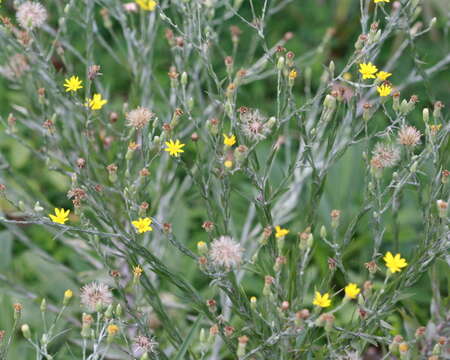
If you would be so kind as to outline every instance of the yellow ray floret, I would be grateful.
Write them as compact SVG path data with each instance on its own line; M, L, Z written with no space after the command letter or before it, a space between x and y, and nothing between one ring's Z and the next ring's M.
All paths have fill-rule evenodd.
M316 290L314 299L312 304L323 308L329 307L331 304L331 300L329 297L329 293L326 293L322 295L317 291Z
M399 272L405 267L408 265L405 259L400 257L402 256L398 252L394 257L391 252L388 251L383 259L385 261L386 265L386 266L392 273Z
M132 224L138 232L139 233L144 233L150 231L151 231L154 229L150 226L153 220L148 217L145 218L139 218L138 220L132 221Z
M55 215L51 214L48 215L50 218L54 223L63 224L69 220L68 215L69 217L70 210L65 210L62 208L60 209L56 208L54 209Z
M375 78L375 74L376 74L378 70L377 67L370 62L368 63L363 63L359 64L359 71L362 75L362 78L365 79Z
M82 80L80 80L78 76L72 76L68 79L65 79L64 87L66 88L66 92L74 92L78 90L83 88L82 84Z
M164 150L170 154L172 156L177 157L182 153L185 151L181 149L186 145L177 140L175 142L172 140L167 141L169 142L165 142L166 147Z

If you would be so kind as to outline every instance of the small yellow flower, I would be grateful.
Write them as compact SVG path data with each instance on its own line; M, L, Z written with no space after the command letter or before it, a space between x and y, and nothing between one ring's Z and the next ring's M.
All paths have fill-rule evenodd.
M227 168L231 168L233 165L233 161L229 160L225 160L227 161L224 161L224 166Z
M253 295L250 299L251 304L252 303L256 303L257 302L257 298L254 296Z
M377 79L383 81L387 80L392 74L392 73L387 72L383 71L379 71L376 75Z
M169 140L169 142L165 142L166 147L164 150L168 152L169 152L170 155L175 157L179 157L179 154L184 152L185 151L181 149L186 145L184 144L183 144L178 140L177 140L174 142L173 140Z
M54 223L63 224L69 220L68 217L70 210L65 210L62 208L60 209L56 208L54 209L55 215L50 214L48 215L50 218Z
M109 336L117 334L118 330L119 332L119 328L118 326L114 324L110 324L107 328L107 332Z
M64 293L64 297L65 299L69 299L72 298L73 295L73 291L71 289L67 289Z
M288 77L290 78L288 79L295 80L297 78L298 74L296 70L294 69L292 69L289 73Z
M224 138L224 145L231 147L232 146L236 143L236 139L235 135L228 136L225 134L223 134Z
M405 259L400 257L402 256L398 253L394 257L391 252L388 251L383 259L386 263L386 267L393 273L398 272L400 272L402 268L406 267L408 265Z
M374 3L384 2L388 3L391 1L389 0L374 0Z
M133 273L135 277L139 278L143 272L143 269L139 266L141 265L138 265L133 268Z
M138 220L132 221L132 225L135 227L138 232L139 233L143 233L154 230L153 229L151 226L152 221L153 220L147 217L145 218L139 218Z
M135 2L139 5L142 10L149 11L154 11L157 5L157 2L153 0L136 0Z
M275 235L276 238L280 238L286 236L289 232L289 230L281 228L280 226L276 226L275 229L276 230Z
M350 298L351 299L355 299L360 292L360 290L356 284L354 283L350 283L344 288L346 297Z
M392 87L386 84L384 84L382 85L377 87L377 90L380 96L383 97L388 96L390 95L392 91Z
M83 88L82 84L82 80L80 80L78 76L72 76L68 79L65 79L64 87L66 88L66 92L72 91L73 92Z
M323 308L329 307L331 304L331 300L329 297L329 293L326 293L322 295L317 291L316 290L314 299L312 304Z
M364 79L375 78L375 76L374 74L378 71L377 67L370 62L368 63L363 63L359 64L359 71L362 75L363 80Z
M437 132L441 129L442 125L443 124L433 124L431 125L430 126L430 130L432 135L436 135Z
M94 94L93 98L92 99L88 99L88 104L87 106L93 110L100 110L107 102L107 100L106 99L102 99L102 95L100 94Z

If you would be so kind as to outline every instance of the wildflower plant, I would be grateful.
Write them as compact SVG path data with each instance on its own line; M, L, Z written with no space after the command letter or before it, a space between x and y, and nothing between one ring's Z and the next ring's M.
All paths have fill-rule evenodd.
M449 193L449 121L442 95L433 87L450 63L449 50L439 46L438 58L425 61L419 46L436 37L448 40L449 24L445 11L418 0L361 0L339 5L335 27L323 31L317 44L299 47L294 32L279 33L280 18L303 10L301 2L289 1L100 0L59 2L15 1L1 7L0 40L0 73L12 94L0 115L2 135L11 150L0 156L1 237L7 253L17 256L0 267L0 282L7 295L28 301L25 307L17 302L9 305L8 328L0 330L0 359L14 359L20 346L27 342L22 359L303 359L361 359L375 351L381 358L418 359L444 359L448 339L448 253L450 242L448 210ZM358 27L344 56L338 57L333 44L339 40L342 11L360 15ZM27 154L27 165L17 159L17 149ZM424 314L415 313L418 304L431 308ZM427 19L428 14L436 12L441 18ZM62 282L65 290L55 292Z

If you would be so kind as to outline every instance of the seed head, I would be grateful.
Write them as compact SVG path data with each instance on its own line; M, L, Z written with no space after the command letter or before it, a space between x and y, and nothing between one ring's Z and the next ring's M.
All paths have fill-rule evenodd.
M400 158L400 154L398 148L397 148L390 144L377 143L373 152L374 157L373 157L372 161L376 160L376 164L381 168L392 167L398 162Z
M48 15L46 10L42 4L38 2L26 1L18 7L16 15L17 20L21 27L28 30L32 30L34 28L39 28L44 24L47 19Z
M86 285L81 289L81 302L85 307L91 311L96 311L99 307L102 308L112 303L112 294L108 286L102 283L97 282L93 282Z
M240 245L240 244L232 240L232 238L228 236L222 236L218 239L215 239L212 243L209 255L213 263L218 266L224 266L228 271L232 267L237 266L241 263L242 259L242 254L243 250Z
M411 126L403 126L400 130L398 134L398 142L402 145L410 147L413 147L419 144L420 144L420 140L421 134L415 127Z
M267 118L260 113L259 110L250 110L243 112L241 109L240 123L241 129L244 135L250 140L255 141L259 141L264 140L271 130L267 123Z
M146 126L149 121L154 117L154 113L153 113L148 109L144 107L139 107L135 109L126 114L127 126L133 127L138 130L139 129L141 129Z
M142 356L145 353L154 353L156 352L156 348L158 344L153 338L150 338L142 335L138 335L134 340L133 345L133 351L135 356L138 357Z

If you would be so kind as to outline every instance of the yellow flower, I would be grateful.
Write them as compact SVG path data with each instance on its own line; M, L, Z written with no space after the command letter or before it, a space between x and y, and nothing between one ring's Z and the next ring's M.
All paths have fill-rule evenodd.
M391 1L389 0L374 0L375 3L384 2L388 3Z
M229 160L225 160L227 161L224 161L224 166L227 168L231 168L233 165L233 161Z
M400 272L402 268L406 267L408 265L405 259L401 258L401 256L398 252L394 257L391 252L388 251L383 259L386 263L386 267L393 273L398 272Z
M154 230L153 229L150 225L152 223L152 219L151 219L147 217L145 218L139 218L138 220L132 221L132 225L135 227L139 234L140 233L144 233L150 231Z
M363 80L364 79L375 78L375 76L374 74L378 71L377 67L370 62L368 63L363 63L359 64L359 71L362 75Z
M143 272L143 269L138 265L133 268L133 273L135 277L139 278Z
M317 291L316 290L314 299L312 304L323 308L329 307L331 304L331 300L328 293L321 295L320 292Z
M65 79L64 87L66 88L66 92L72 91L74 92L78 90L83 88L82 84L82 80L80 80L78 76L73 76L68 79Z
M63 224L68 221L68 216L70 212L70 210L65 210L62 208L60 209L56 208L54 209L55 215L50 214L48 215L50 218L54 223Z
M392 87L386 84L384 84L382 85L377 87L377 90L380 96L383 97L388 96L390 95L392 91Z
M383 81L387 80L392 74L392 73L387 72L383 71L379 71L376 75L377 79Z
M180 153L182 153L185 151L181 149L186 145L179 142L181 141L177 140L174 142L173 140L169 140L169 142L165 142L166 147L167 146L164 150L168 152L171 156L178 157Z
M71 289L67 289L64 293L64 297L65 299L69 299L72 298L73 295L73 291Z
M236 143L236 139L235 135L228 136L225 134L223 134L224 138L224 145L232 147L230 146L232 146Z
M275 236L276 238L280 238L286 236L289 232L289 230L281 228L280 226L276 226L275 229L276 231Z
M107 328L107 331L108 335L113 335L117 334L117 333L119 330L118 326L114 324L110 324Z
M92 109L93 110L100 110L107 102L107 100L106 99L102 99L102 95L100 94L94 94L93 98L92 99L88 99L88 107Z
M294 80L296 79L298 74L296 70L294 69L292 69L289 73L289 79Z
M154 11L157 5L157 2L153 0L136 0L135 2L139 5L142 10L149 11Z
M344 288L346 297L350 298L351 299L355 299L360 292L360 290L356 284L354 283L350 283Z

